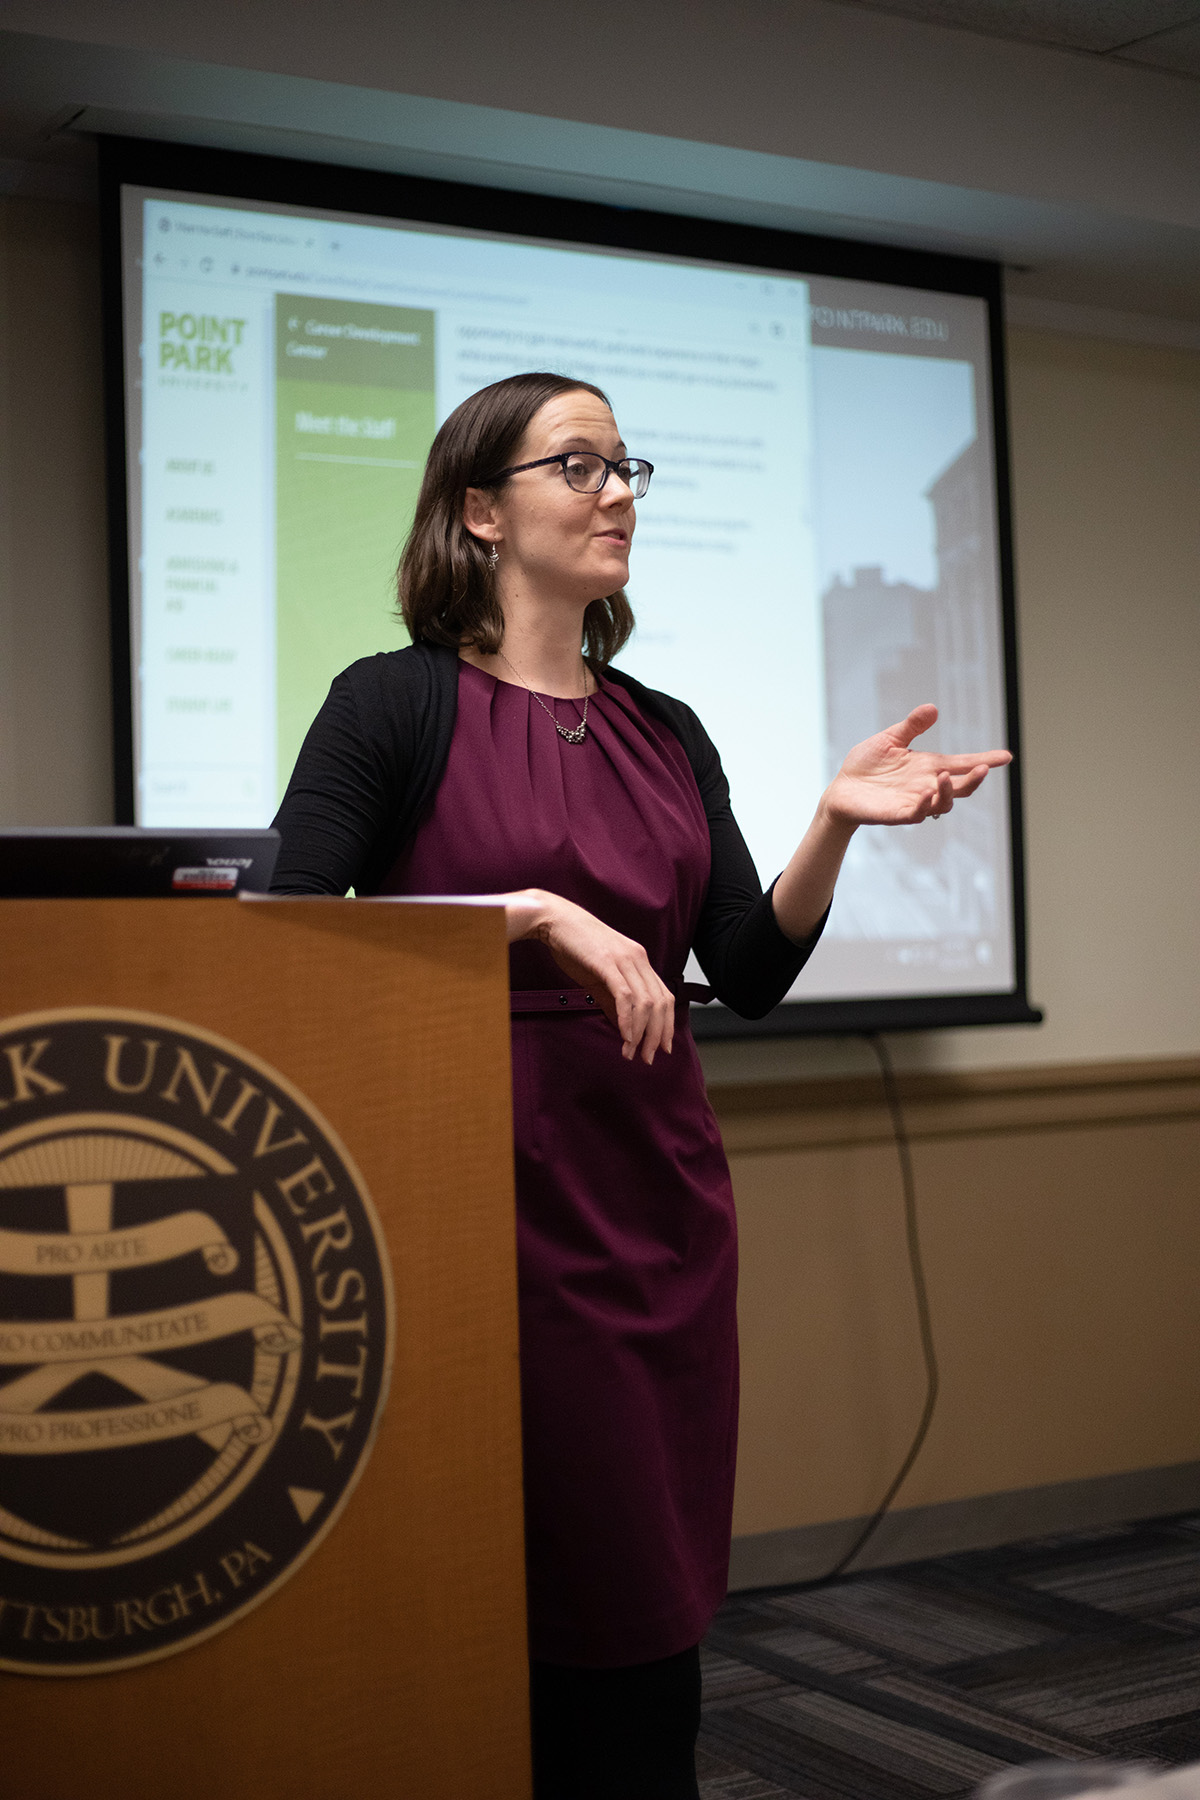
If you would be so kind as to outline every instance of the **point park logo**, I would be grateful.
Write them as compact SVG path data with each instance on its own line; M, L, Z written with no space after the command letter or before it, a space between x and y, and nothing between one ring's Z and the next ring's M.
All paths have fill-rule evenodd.
M393 1346L388 1256L370 1198L347 1150L294 1086L247 1052L199 1028L154 1015L87 1008L0 1020L0 1668L31 1674L82 1676L167 1656L230 1624L287 1578L333 1525L367 1459L385 1396Z

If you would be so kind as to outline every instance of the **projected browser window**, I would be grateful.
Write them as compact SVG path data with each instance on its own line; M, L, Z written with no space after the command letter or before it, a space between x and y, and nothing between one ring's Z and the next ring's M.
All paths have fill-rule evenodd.
M930 697L943 709L936 741L951 749L1002 743L1003 709L985 305L976 299L342 217L124 189L137 806L141 825L259 825L271 819L305 733L335 674L354 659L406 641L394 614L394 573L435 429L475 389L516 371L545 367L597 383L609 393L629 452L655 462L654 482L639 507L629 589L639 626L620 666L694 705L722 752L739 818L765 882L782 868L846 748ZM801 998L1007 989L1012 983L1008 837L1003 783L992 777L982 798L933 827L858 833L823 945L796 989Z

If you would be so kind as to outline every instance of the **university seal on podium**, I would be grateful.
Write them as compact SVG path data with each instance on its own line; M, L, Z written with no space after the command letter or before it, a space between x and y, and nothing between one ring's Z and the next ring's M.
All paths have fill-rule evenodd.
M367 1459L386 1393L393 1337L387 1256L371 1200L348 1152L310 1103L280 1075L241 1048L196 1027L153 1015L86 1008L0 1020L0 1667L29 1674L86 1674L141 1663L179 1651L233 1622L288 1577L334 1523Z

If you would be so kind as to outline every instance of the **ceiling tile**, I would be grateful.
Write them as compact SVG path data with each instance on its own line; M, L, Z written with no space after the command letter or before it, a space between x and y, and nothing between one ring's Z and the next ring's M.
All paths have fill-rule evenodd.
M1122 57L1164 69L1200 77L1200 23L1194 23L1144 42L1124 48L1121 52Z
M1049 44L1097 52L1111 51L1173 27L1200 24L1199 0L843 0L849 4L1022 41Z

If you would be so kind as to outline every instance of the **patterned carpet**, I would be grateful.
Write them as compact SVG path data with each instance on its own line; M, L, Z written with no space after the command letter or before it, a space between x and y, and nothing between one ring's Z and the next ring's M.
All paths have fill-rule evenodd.
M729 1598L704 1645L705 1703L698 1764L703 1800L958 1800L1001 1766L1047 1758L1114 1757L1166 1767L1200 1759L1200 1514L1080 1532L848 1577L830 1584L761 1590Z

